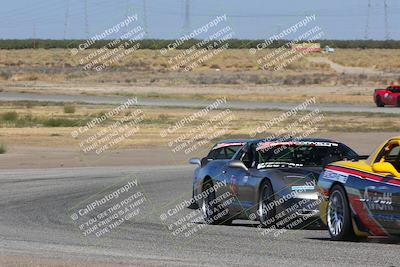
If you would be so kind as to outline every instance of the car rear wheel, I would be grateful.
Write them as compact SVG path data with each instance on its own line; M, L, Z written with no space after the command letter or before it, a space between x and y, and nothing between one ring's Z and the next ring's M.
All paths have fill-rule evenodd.
M259 219L261 225L265 227L270 227L274 225L275 225L275 208L272 204L271 206L270 203L273 203L273 191L271 183L268 181L264 181L260 188L260 193L258 207L258 211L257 211Z
M327 219L328 229L332 240L353 240L355 236L353 231L351 218L349 204L343 187L339 185L335 185L332 189L329 199L328 207L327 212Z
M379 107L384 107L384 105L382 101L380 96L377 96L376 99L376 106Z
M397 99L396 106L399 107L400 107L400 97L397 97Z
M203 217L204 220L206 224L212 224L210 225L221 224L228 225L232 223L232 219L227 219L223 212L219 210L218 203L215 203L215 192L216 191L212 190L213 185L211 181L210 180L205 183L205 184L202 191L204 196L202 200L201 210Z

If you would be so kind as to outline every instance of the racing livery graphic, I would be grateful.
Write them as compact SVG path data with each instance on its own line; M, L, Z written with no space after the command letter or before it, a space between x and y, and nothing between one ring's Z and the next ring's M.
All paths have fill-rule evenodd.
M196 204L188 208L200 208L206 222L215 224L224 223L229 223L236 219L253 220L257 218L263 226L270 226L275 225L275 218L294 214L299 217L318 218L319 214L318 205L318 196L315 188L318 177L326 164L340 160L358 160L358 155L346 145L326 139L290 139L283 140L277 139L268 140L264 139L247 141L230 159L215 159L202 166L199 159L190 161L200 166L194 171L193 186L193 194ZM223 212L228 215L215 221L212 215L220 212L218 200L223 196L228 194L232 196L228 205L223 205ZM225 185L216 190L210 191L216 183Z
M332 240L349 240L359 238L364 238L370 236L400 236L400 136L387 141L377 148L366 160L362 160L351 162L346 162L342 161L333 163L326 166L318 181L318 190L320 194L320 213L322 221L327 225Z

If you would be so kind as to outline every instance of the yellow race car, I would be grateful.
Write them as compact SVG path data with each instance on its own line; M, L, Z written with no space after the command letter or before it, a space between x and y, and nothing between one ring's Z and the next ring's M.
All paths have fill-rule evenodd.
M320 206L320 214L322 221L327 225L332 240L349 240L362 237L375 236L400 236L400 137L394 137L385 142L376 149L366 160L350 161L341 161L330 164L325 167L318 180L318 187Z

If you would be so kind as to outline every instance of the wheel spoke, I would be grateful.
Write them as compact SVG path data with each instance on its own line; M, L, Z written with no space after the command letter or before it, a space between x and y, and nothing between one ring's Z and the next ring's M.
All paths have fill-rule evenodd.
M334 191L330 197L330 198L328 206L327 217L328 227L330 232L333 236L337 236L338 235L342 232L343 228L344 220L344 207L345 203L344 202L343 197L339 191Z

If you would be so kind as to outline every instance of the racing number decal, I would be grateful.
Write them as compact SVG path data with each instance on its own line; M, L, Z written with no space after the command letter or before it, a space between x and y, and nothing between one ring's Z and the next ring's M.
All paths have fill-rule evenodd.
M391 95L389 93L385 93L384 96L384 97L386 100L390 100L391 99Z
M231 192L232 193L236 195L238 191L237 182L237 177L235 175L231 175L230 179L230 183L229 187Z

